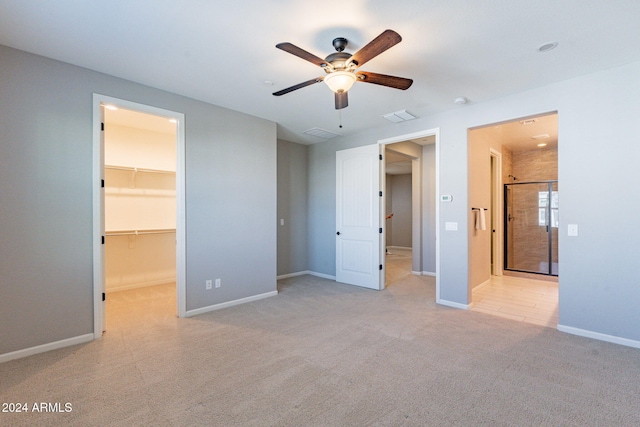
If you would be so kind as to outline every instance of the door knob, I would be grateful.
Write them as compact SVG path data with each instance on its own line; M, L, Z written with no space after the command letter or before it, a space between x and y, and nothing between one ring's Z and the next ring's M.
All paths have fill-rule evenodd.
M340 235L341 233L339 231L335 234Z

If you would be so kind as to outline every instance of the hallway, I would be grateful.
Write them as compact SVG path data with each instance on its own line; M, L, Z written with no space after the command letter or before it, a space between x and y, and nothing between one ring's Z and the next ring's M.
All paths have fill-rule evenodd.
M415 276L412 272L412 250L409 248L389 247L385 257L386 261L386 286L392 285L408 276Z

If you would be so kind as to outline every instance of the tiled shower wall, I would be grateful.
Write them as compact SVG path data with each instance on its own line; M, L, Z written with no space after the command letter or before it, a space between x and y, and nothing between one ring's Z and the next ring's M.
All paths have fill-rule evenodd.
M513 153L512 168L512 174L517 178L517 182L558 180L558 162L557 147L551 148L544 148L528 151ZM503 181L506 183L510 181Z

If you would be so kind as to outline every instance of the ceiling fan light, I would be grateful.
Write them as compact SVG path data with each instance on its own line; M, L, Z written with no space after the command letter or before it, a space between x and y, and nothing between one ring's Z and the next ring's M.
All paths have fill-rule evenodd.
M324 81L331 90L336 93L349 91L348 90L352 87L356 80L356 77L354 73L345 71L337 71L330 73L324 77Z

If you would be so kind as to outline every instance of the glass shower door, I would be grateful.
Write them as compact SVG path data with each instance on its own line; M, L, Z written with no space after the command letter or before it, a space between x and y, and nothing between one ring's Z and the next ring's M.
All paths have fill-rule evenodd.
M558 182L550 182L551 203L549 209L550 220L549 221L550 245L550 274L556 276L558 275L558 250L559 216L559 203Z
M505 269L510 270L550 275L558 275L557 245L558 237L558 217L559 211L557 181L546 182L514 183L505 185Z

